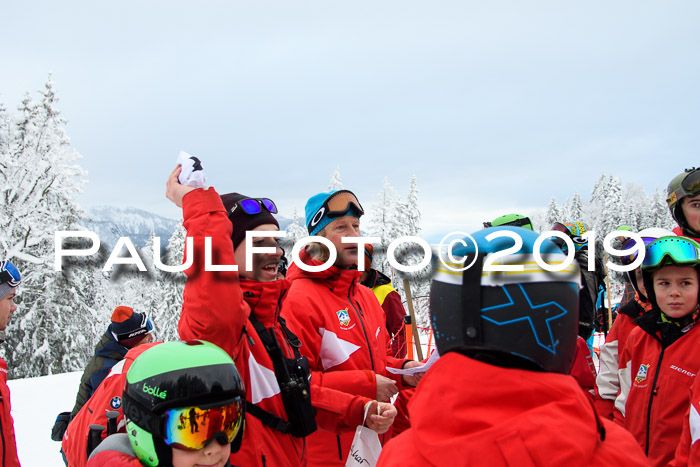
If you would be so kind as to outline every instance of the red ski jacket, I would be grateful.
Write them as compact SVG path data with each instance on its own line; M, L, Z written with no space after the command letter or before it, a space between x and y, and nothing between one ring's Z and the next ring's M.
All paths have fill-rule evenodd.
M596 381L596 392L595 405L600 415L611 420L617 419L618 423L623 424L621 408L625 406L622 402L620 408L615 409L615 403L620 391L620 384L618 372L620 360L619 356L623 353L627 339L631 331L638 326L634 323L634 319L640 316L651 308L650 302L642 303L635 291L635 299L621 306L618 314L606 338L605 342L601 348L599 360L599 371Z
M503 368L483 363L454 352L450 352L440 358L423 377L409 406L411 428L389 441L383 450L377 465L385 467L424 466L453 466L460 465L493 467L504 466L622 465L629 466L645 466L648 462L630 434L612 422L599 419L593 405L573 378L567 375Z
M114 365L107 375L69 424L63 437L62 448L70 467L85 467L87 463L87 444L90 425L96 424L107 427L107 411L119 411L117 422L119 432L125 432L125 422L122 407L122 396L126 381L126 373L136 357L149 348L161 342L138 345L127 352L124 358ZM107 436L106 429L102 436L102 440Z
M689 238L699 243L700 243L700 238L690 236L684 233L682 229L679 227L675 227L672 231L678 236L683 236L687 238Z
M674 459L668 466L700 466L700 436L700 379L696 378L691 389L691 395L689 409L684 415L683 426L680 442L675 453Z
M397 358L405 358L407 353L404 319L406 312L403 306L401 298L399 294L394 288L389 277L377 270L371 269L362 284L371 289L377 298L385 314L387 331L391 339L391 355Z
M303 341L301 351L308 359L317 382L323 386L374 399L376 395L376 374L394 379L399 389L403 389L401 377L386 372L386 366L401 368L405 361L391 357L384 313L372 291L358 282L361 274L358 270L345 270L333 266L325 271L315 272L305 272L294 263L289 268L287 277L293 282L282 307L282 315ZM309 436L309 465L344 465L353 439L353 433L336 436L330 433L319 431ZM300 254L300 259L307 265L320 265L319 261L313 260L304 249Z
M664 465L672 460L680 440L684 418L690 403L690 391L700 364L700 327L691 324L684 329L669 323L659 323L659 310L653 309L635 321L640 325L631 331L620 359L620 377L621 393L619 397L624 400L624 427L631 432L654 465Z
M238 272L205 271L205 237L211 237L213 265L235 265L231 235L232 227L218 194L212 188L194 190L183 198L184 227L194 243L193 264L186 272L188 278L185 285L183 309L178 328L181 339L201 339L209 341L225 349L233 358L246 387L246 400L286 421L286 415L272 361L249 318L253 316L267 328L274 327L277 340L287 357L294 357L277 320L280 312L280 304L289 285L288 281L261 282L239 279ZM253 415L247 415L243 442L240 451L231 455L231 464L246 466L292 466L305 465L306 440L269 428ZM353 430L362 421L364 404L371 399L318 387L312 378L311 396L313 405L316 409L316 421L320 428L341 432ZM288 329L299 335L289 322Z
M11 408L10 391L7 385L7 363L0 357L0 434L2 438L0 446L0 458L2 461L2 466L13 467L20 467L17 451L13 419L11 415Z

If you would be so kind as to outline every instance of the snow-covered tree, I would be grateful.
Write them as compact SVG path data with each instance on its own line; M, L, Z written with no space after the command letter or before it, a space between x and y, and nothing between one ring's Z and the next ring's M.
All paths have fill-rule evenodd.
M84 345L84 318L79 313L88 313L91 308L89 284L71 283L69 278L53 271L54 233L59 230L70 230L84 216L75 199L84 181L85 172L74 162L81 157L71 146L64 128L65 122L56 107L57 100L50 75L38 102L34 103L28 93L22 102L12 125L8 123L8 117L3 117L3 138L0 148L4 152L0 156L0 257L13 260L23 273L23 305L15 314L14 325L8 335L8 344L4 348L8 359L12 362L13 376L33 376L64 370L65 363L77 355L75 350ZM86 282L87 276L80 279Z
M552 197L547 207L545 218L545 223L547 230L556 222L565 222L566 220L561 218L561 213L557 205L555 197Z
M339 167L337 167L331 177L329 186L328 187L328 191L336 190L340 190L343 189L343 184L341 179Z

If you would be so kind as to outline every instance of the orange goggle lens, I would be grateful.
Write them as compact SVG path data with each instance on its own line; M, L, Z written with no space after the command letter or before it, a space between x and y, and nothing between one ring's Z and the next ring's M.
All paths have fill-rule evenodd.
M200 450L218 433L223 432L229 443L232 442L242 425L243 420L241 406L241 402L235 402L228 405L216 408L204 409L194 406L167 410L164 415L166 416L165 437L164 441L167 445L186 450Z

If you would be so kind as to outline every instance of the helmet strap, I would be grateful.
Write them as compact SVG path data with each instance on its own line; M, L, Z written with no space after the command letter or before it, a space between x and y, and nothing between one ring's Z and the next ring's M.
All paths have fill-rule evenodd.
M474 344L483 344L483 333L481 315L481 278L483 266L484 253L478 253L473 267L469 267L463 271L463 281L461 290L462 314L462 329L464 333L464 343L468 346ZM470 254L465 259L465 265L471 263ZM477 302L474 297L479 297Z

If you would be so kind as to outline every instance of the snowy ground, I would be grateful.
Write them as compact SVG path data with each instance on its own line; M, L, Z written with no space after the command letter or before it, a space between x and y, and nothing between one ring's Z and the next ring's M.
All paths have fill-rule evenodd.
M19 459L22 465L26 467L41 466L51 467L55 466L59 467L64 466L60 453L60 443L52 441L50 437L52 428L57 414L62 411L70 411L73 407L82 371L20 380L12 380L8 382L11 392L12 412L17 440Z

